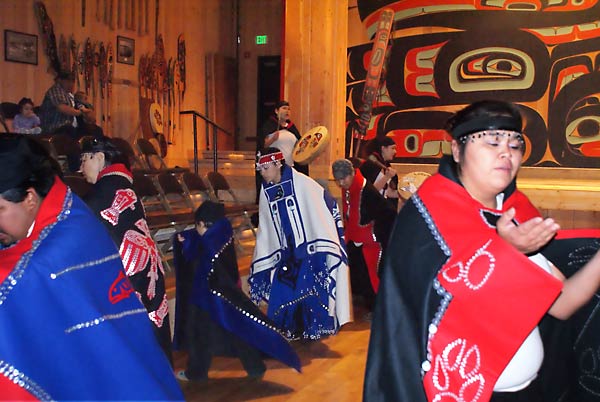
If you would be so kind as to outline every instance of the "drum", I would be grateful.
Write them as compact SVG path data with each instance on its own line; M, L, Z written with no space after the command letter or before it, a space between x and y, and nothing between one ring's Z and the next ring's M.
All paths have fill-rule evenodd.
M292 154L294 162L303 165L307 165L315 159L326 147L330 141L330 136L326 127L324 126L316 126L301 136L295 145Z
M407 174L401 178L399 178L398 186L398 190L400 195L402 199L407 200L416 192L419 187L430 175L429 173L416 171L418 172L412 172Z
M150 123L152 130L154 134L163 134L163 120L162 109L160 105L156 103L152 103L149 108L149 113Z

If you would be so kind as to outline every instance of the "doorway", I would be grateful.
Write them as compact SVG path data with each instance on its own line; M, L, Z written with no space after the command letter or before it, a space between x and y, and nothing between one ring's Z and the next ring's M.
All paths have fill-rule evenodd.
M259 132L262 125L273 112L276 103L280 98L281 68L281 56L262 56L258 57L258 71L257 94L257 132Z

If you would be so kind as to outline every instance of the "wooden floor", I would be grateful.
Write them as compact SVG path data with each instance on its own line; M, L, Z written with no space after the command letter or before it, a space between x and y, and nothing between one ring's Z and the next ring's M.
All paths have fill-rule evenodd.
M363 313L356 312L355 322L344 325L338 334L323 340L304 343L297 341L291 343L302 361L302 374L275 360L266 360L267 370L262 380L248 379L238 359L217 357L213 360L209 374L209 380L205 383L180 382L186 401L221 402L256 401L283 402L330 402L361 401L363 381L370 326L368 322L362 319ZM185 368L186 356L180 353L175 355L175 367L179 369Z
M361 401L363 380L370 329L370 323L364 319L366 311L355 306L355 321L344 325L337 335L321 340L308 342L294 341L292 345L298 354L302 364L302 374L273 359L266 360L267 370L262 380L248 379L239 359L219 357L213 359L209 373L209 380L204 383L180 382L186 401L217 402L263 401L274 402L349 402ZM250 261L251 247L245 245L248 253L238 253L238 263L242 277L247 272ZM187 355L181 352L175 352L174 364L177 371L186 367Z

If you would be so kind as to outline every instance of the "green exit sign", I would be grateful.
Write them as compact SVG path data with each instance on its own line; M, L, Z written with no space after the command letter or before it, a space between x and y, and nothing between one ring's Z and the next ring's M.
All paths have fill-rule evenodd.
M256 38L256 44L259 45L263 45L267 44L267 35L257 35Z

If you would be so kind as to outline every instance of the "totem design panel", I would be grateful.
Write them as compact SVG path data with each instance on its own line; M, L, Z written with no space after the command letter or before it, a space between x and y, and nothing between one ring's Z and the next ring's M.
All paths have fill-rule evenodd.
M393 137L399 147L395 163L435 163L449 148L449 136L443 129L446 120L452 112L472 102L485 99L497 99L517 103L524 115L526 144L525 166L600 168L600 0L401 0L356 0L363 25L349 28L366 31L372 41L382 9L394 9L394 23L387 52L388 64L382 76L365 139L387 135ZM363 109L363 91L373 43L366 43L348 48L347 73L346 154L351 155L352 132Z

